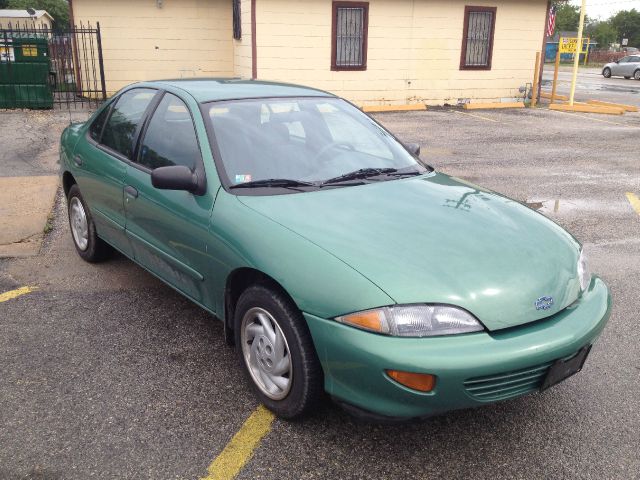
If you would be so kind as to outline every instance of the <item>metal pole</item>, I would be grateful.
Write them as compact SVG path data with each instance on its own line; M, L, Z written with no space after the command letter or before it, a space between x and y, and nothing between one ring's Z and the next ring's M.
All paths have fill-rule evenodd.
M580 54L582 49L582 43L584 24L586 8L586 0L582 0L580 18L578 34L578 38L576 47L576 51L574 55L574 62L572 82L569 103L570 107L574 105L574 99L577 80L578 71L580 58Z
M103 100L106 100L106 84L105 80L103 59L102 50L101 36L100 25L97 21L97 46L98 52L99 68L101 79L101 85Z
M560 45L562 42L562 38L559 38L558 47L556 53L555 65L554 72L554 76L552 85L551 104L555 103L555 98L557 90L557 86L559 70L561 56L560 49Z
M537 103L538 97L538 84L540 68L541 52L536 52L536 58L535 62L533 87L531 103L531 107L535 107Z

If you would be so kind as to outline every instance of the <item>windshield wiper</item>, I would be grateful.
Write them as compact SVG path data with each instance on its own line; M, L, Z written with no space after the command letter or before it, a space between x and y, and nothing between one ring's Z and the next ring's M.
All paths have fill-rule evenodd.
M351 172L324 181L319 185L323 186L338 183L354 180L370 178L371 177L388 174L392 174L398 172L398 170L394 168L364 168Z
M238 184L230 186L229 189L244 188L285 188L308 187L317 187L317 185L313 183L290 179L268 179L252 181Z
M398 171L386 174L389 176L397 177L404 176L416 176L421 175L425 173L424 171L416 170L411 170L407 171Z

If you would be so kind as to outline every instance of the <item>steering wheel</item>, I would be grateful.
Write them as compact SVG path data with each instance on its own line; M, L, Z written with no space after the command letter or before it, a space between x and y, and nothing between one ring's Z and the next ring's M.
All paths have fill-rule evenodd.
M331 150L335 148L344 148L352 152L354 149L353 145L342 142L331 142L320 149L320 151L316 154L312 160L312 163L319 161Z

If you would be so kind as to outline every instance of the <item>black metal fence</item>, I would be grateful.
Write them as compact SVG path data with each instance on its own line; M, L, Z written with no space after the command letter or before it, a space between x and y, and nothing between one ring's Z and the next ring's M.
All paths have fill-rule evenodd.
M84 107L95 108L106 99L106 91L102 51L100 27L98 22L95 28L90 25L75 26L63 31L55 31L45 26L33 28L23 28L19 26L0 29L0 108L51 108L58 107L69 108Z

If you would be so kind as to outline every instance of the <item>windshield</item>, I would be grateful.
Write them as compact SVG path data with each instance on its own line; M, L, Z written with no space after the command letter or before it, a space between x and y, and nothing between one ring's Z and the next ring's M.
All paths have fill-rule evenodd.
M355 181L377 177L376 181L391 180L400 177L403 173L416 174L427 170L406 149L377 123L347 102L336 98L266 98L212 103L205 106L206 116L211 123L228 186L239 190L250 186L286 188L291 186L313 188L331 182L345 186L353 185Z

